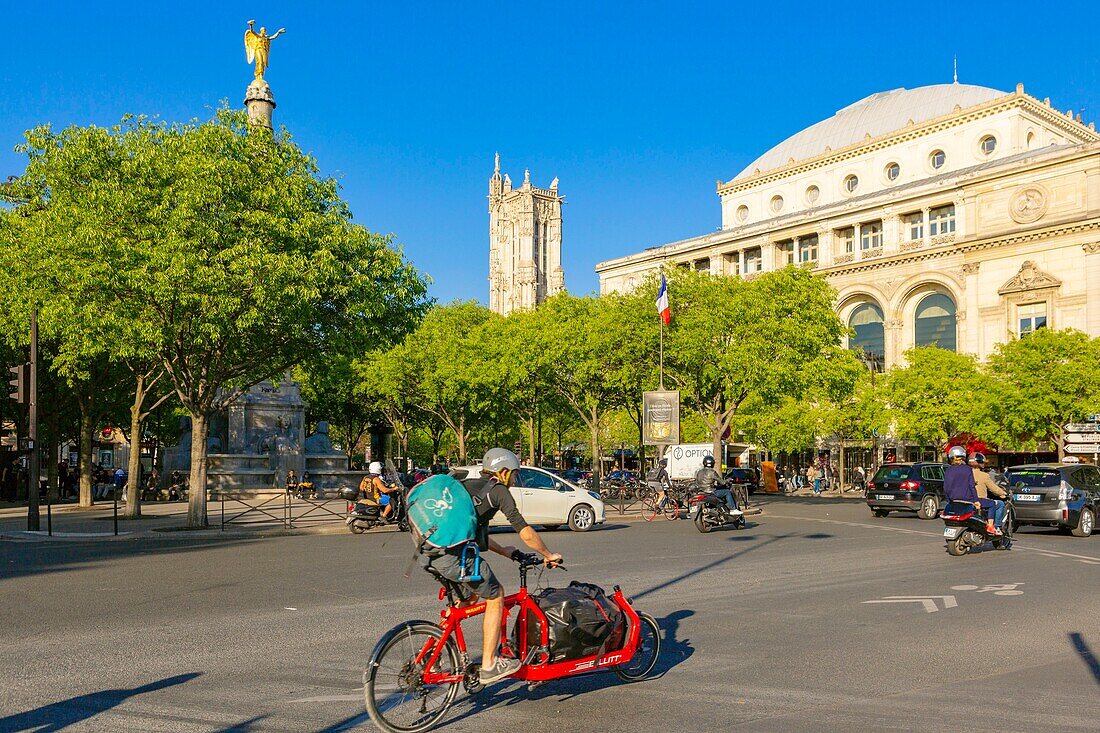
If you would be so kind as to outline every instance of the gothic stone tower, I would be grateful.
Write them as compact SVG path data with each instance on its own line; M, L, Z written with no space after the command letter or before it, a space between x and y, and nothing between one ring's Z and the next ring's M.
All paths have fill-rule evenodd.
M496 154L494 173L489 181L490 249L489 277L490 287L490 309L496 313L507 314L514 310L534 307L550 296L564 290L564 275L561 265L562 220L561 211L562 199L558 193L558 178L553 179L548 190L532 186L528 170L521 187L513 189L509 176L500 174L500 154Z

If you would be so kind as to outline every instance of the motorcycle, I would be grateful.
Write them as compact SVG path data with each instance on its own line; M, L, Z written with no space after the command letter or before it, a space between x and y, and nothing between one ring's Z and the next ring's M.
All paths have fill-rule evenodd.
M743 512L739 509L730 510L724 499L709 491L692 496L688 499L689 509L688 518L693 520L698 531L702 533L709 533L712 529L730 524L734 525L735 529L743 529L746 525Z
M382 506L362 504L349 499L345 523L353 534L361 534L372 528L396 524L401 532L407 532L411 529L408 520L405 489L390 493L390 504L393 508L389 517L381 517Z
M1012 530L1014 519L1014 509L1010 498L1008 499L1000 535L990 534L987 529L986 519L981 510L968 501L949 501L942 511L941 516L945 524L944 536L946 540L947 551L953 556L962 556L990 541L996 550L1008 550L1012 543Z

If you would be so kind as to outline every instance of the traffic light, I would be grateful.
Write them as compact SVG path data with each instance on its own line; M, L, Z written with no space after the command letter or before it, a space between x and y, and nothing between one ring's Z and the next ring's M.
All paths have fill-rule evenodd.
M14 376L9 381L9 392L8 396L20 403L27 403L27 390L29 382L28 365L23 364L18 366L9 368L9 372Z

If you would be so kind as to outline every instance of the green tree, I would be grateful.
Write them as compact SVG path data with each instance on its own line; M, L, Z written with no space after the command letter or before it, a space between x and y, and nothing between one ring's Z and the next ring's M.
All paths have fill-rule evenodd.
M681 399L704 420L716 455L721 455L721 441L745 402L751 398L756 410L775 409L787 398L799 399L814 387L834 393L839 387L823 383L823 377L845 376L849 370L833 367L849 359L839 344L845 330L833 310L833 292L824 279L805 270L790 267L748 280L712 276L689 270L677 271L669 284L672 321L665 344L666 379L681 389Z
M974 356L932 347L917 347L905 352L905 366L895 366L886 376L885 396L898 438L936 447L941 453L950 440L961 432L968 432L987 440L992 433L993 427L987 401L981 397L989 394L992 384Z
M314 160L300 151L287 134L249 128L245 113L222 109L208 122L167 125L129 116L110 129L70 127L58 134L43 126L27 133L28 166L19 186L25 203L19 207L38 250L59 249L78 264L74 272L92 272L94 262L110 269L98 285L142 335L192 419L189 526L205 526L208 416L234 399L250 385L279 375L312 355L375 338L381 340L424 298L425 284L388 240L353 224L333 180L320 177Z
M1080 420L1087 414L1100 412L1100 381L1097 377L1097 367L1100 363L1100 338L1090 338L1080 331L1040 329L1024 337L999 345L989 360L989 368L995 384L990 402L995 416L996 440L1017 448L1035 448L1040 441L1054 440L1058 442L1060 459L1065 454L1061 425Z
M377 423L382 417L380 406L376 402L365 399L361 389L361 379L353 357L337 353L330 353L314 359L294 370L294 377L300 384L303 397L309 405L310 416L314 425L323 420L330 422L330 437L341 446L347 458L349 467L371 425Z

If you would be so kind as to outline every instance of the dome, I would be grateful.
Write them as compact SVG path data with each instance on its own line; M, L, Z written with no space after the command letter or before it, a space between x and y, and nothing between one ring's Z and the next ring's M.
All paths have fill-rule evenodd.
M792 157L796 162L824 154L826 147L837 150L858 142L868 136L873 138L905 127L911 120L917 124L951 113L957 106L963 109L1005 96L1005 92L986 87L953 83L925 86L910 90L902 88L874 94L838 111L833 117L817 123L788 138L769 150L744 169L734 180L750 178L756 170L764 172L788 165Z

